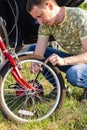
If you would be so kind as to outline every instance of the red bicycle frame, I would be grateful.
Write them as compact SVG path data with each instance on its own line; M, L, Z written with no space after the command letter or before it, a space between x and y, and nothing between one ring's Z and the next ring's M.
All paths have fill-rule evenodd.
M6 60L7 58L10 64L11 64L12 68L11 72L16 81L25 89L29 88L31 90L35 90L35 88L28 83L22 76L20 73L20 67L19 69L18 65L15 60L11 54L9 54L4 42L3 41L1 35L0 38L0 47L5 58Z

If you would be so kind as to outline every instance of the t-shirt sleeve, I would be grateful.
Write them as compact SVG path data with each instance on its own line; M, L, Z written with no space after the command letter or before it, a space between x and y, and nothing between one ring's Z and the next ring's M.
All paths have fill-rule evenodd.
M83 16L78 18L79 20L78 25L79 33L81 40L87 38L87 11L85 11L84 13L83 11Z
M49 27L47 27L44 25L40 25L39 28L38 33L38 37L48 37L49 39L50 34Z

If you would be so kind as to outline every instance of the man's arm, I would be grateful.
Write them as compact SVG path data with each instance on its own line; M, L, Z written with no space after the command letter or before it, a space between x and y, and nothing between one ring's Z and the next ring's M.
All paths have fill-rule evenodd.
M64 58L62 58L55 54L53 54L49 57L46 59L45 63L49 62L48 61L52 63L52 65L57 65L57 64L61 66L68 65L73 65L83 63L87 63L87 38L86 38L82 40L82 45L85 51L85 52L78 55L68 57Z
M45 52L48 41L49 38L47 37L38 37L37 44L36 42L36 47L34 53L35 54L40 56L43 57ZM36 73L40 71L38 70L42 70L42 67L40 66L38 65L40 64L34 63L31 64L31 70L30 68L31 73Z
M83 39L81 43L82 43L83 49L84 47L85 52L75 56L67 57L69 58L64 58L64 65L73 65L81 63L87 63L87 38Z
M41 38L41 36L39 37L38 38L35 50L34 52L35 54L43 57L45 52L48 41L49 38L47 37L42 36Z

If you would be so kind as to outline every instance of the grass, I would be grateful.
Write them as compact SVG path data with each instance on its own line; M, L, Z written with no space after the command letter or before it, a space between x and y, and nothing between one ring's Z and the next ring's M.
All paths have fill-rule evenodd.
M2 112L0 112L0 130L84 130L85 127L87 127L87 101L86 103L82 103L79 101L79 97L80 97L83 91L83 89L81 88L79 88L72 86L66 82L66 85L69 85L72 91L70 92L72 93L69 93L67 92L63 102L63 104L60 109L59 112L55 113L57 114L53 116L48 118L47 119L40 122L33 123L21 124L16 124L16 123L11 121L7 119L3 116Z

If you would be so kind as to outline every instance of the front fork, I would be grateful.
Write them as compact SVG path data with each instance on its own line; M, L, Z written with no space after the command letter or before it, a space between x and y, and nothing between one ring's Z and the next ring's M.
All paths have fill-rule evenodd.
M18 84L19 84L25 89L29 88L31 90L35 90L35 88L33 86L29 85L29 84L22 76L20 72L20 68L18 66L18 62L17 64L15 60L9 52L8 54L8 51L5 45L5 44L2 39L0 35L0 47L3 53L6 60L8 59L9 63L11 64L12 68L11 72L13 76L16 80Z
M21 86L25 89L29 88L31 90L35 90L35 88L28 83L21 75L18 67L17 66L16 64L15 68L14 66L11 72L13 76L20 85Z

